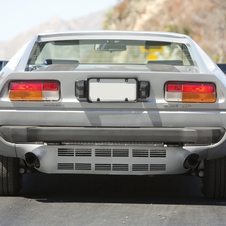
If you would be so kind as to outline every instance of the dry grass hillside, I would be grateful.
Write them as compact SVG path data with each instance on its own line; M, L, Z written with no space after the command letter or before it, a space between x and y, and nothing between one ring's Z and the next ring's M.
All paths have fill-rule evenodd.
M190 36L213 58L215 62L226 62L226 0L121 0L117 6L107 13L104 25L104 29L113 30L133 30L156 31L168 31L186 34Z
M102 11L100 12L91 14L87 16L65 21L57 17L55 17L49 20L44 23L34 27L28 30L5 42L0 43L0 60L8 60L24 45L35 35L41 33L56 31L60 31L81 30L99 30L103 28L103 23L105 12L106 11Z

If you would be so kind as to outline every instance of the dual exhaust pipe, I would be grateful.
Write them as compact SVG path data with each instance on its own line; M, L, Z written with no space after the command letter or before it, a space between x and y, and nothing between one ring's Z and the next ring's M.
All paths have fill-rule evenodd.
M198 165L199 161L199 156L196 154L192 154L190 155L185 159L184 164L185 165L183 165L185 169L190 169L194 170Z
M35 167L38 168L40 167L40 163L38 158L34 153L30 152L29 152L27 153L26 153L25 157L25 161L28 167L31 168Z

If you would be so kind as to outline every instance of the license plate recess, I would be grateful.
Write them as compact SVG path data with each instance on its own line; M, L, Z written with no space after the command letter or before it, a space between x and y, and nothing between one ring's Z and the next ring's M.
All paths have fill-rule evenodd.
M133 78L122 78L118 79L102 78L90 78L88 81L88 101L93 102L136 102L137 100L137 79Z

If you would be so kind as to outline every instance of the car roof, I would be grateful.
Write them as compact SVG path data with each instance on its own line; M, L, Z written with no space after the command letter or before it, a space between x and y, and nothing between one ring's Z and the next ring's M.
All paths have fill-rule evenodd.
M147 39L162 41L162 40L167 41L171 41L172 39L175 41L181 42L185 42L188 38L188 36L181 34L169 32L165 32L143 31L116 31L103 30L99 31L70 31L58 32L42 33L38 35L37 34L38 37L37 41L42 42L42 41L61 40L76 39L74 38L89 39L108 38L116 38L127 39L142 40L140 39L149 40Z

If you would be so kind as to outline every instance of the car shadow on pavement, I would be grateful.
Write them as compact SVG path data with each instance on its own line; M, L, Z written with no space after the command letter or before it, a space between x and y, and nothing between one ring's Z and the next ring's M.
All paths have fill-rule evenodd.
M171 176L156 176L152 177L144 176L119 176L87 175L50 175L39 173L34 174L25 174L23 180L23 189L20 191L19 196L36 200L40 202L53 203L68 202L101 203L125 203L148 204L170 204L193 205L218 205L226 206L226 201L222 200L214 200L206 199L202 194L200 189L201 185L201 178L181 175Z

